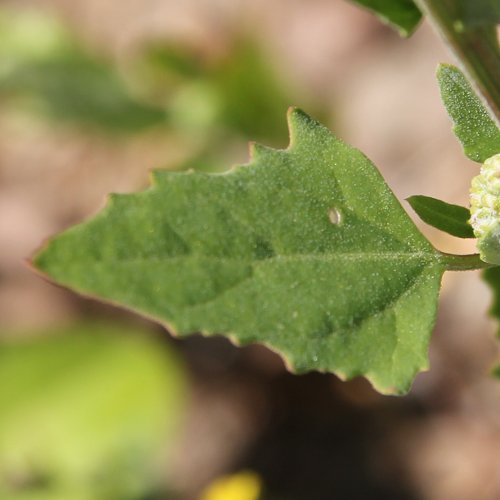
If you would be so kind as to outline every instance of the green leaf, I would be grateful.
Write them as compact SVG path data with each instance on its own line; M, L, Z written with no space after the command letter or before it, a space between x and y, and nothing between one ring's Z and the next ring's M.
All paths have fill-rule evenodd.
M500 151L500 130L490 116L459 69L451 65L441 64L438 69L437 75L441 91L441 96L448 112L454 123L453 131L462 144L466 155L472 160L481 163Z
M149 47L139 59L142 68L148 68L136 73L148 75L146 81L151 94L166 101L170 125L198 139L205 136L208 143L212 137L209 147L213 148L215 140L222 141L227 152L227 132L277 144L286 140L287 130L282 117L292 99L290 87L269 63L269 58L253 39L248 37L235 37L222 57L213 57L208 61L200 58L198 53L185 46L157 43ZM316 108L320 108L317 99L309 99L302 91L301 100L314 100Z
M467 25L471 27L478 26L500 24L500 3L496 0L458 0L458 4L460 11L461 17Z
M500 48L495 21L499 20L497 14L490 7L488 15L488 0L415 0L415 2L458 59L465 74L497 125L500 125L500 87L498 83L500 79Z
M492 290L493 294L493 303L489 311L490 315L497 320L498 324L497 329L497 335L500 336L500 266L489 268L483 271L482 276L484 280L488 283ZM500 379L500 364L497 364L492 371L492 376Z
M64 499L145 498L155 491L162 479L155 472L177 433L184 406L186 383L184 372L174 352L150 336L147 331L105 324L82 324L55 330L9 334L11 340L0 341L0 378L5 381L0 388L0 498L50 500Z
M473 230L469 222L470 216L470 212L467 208L442 201L431 197L420 195L408 197L407 200L418 215L423 221L432 226L459 238L475 238Z
M489 312L492 316L500 321L500 266L496 266L487 269L483 271L482 275L484 280L489 284L492 290L493 294L493 303Z
M136 99L128 89L126 83L115 66L109 61L88 53L67 30L51 16L38 12L12 12L0 10L0 96L2 104L11 106L17 110L24 109L44 115L58 122L68 122L117 133L133 133L167 123L164 109Z
M389 24L393 27L398 30L401 36L410 36L417 26L422 16L421 12L412 0L350 0L364 7L375 13L383 22Z
M381 393L402 393L408 390L416 372L428 368L427 347L434 322L440 279L446 263L416 228L371 162L362 153L338 140L328 130L297 109L289 112L291 143L287 150L276 150L254 145L251 163L221 174L155 172L151 188L139 194L112 196L107 207L95 219L71 229L54 239L35 259L35 265L59 283L136 310L168 325L180 335L201 331L208 335L223 333L238 343L262 342L283 355L289 367L299 372L311 370L332 371L345 379L364 374Z

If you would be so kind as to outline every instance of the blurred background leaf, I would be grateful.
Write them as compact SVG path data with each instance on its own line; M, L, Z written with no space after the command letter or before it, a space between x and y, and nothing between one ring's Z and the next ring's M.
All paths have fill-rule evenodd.
M14 14L0 11L0 91L3 104L28 109L51 118L57 123L66 121L89 126L96 126L108 131L125 132L134 132L163 123L165 119L164 110L134 99L111 63L87 52L69 32L53 18L44 14L31 11Z
M458 5L461 12L461 17L469 27L483 25L489 25L491 26L500 23L500 3L496 0L458 0Z
M169 448L181 421L187 388L184 372L180 361L173 351L145 331L122 328L115 324L90 324L54 331L36 332L36 337L17 340L18 335L9 335L14 339L0 343L0 378L4 381L0 387L0 497L12 499L141 499L165 487L164 480Z
M226 53L214 57L209 54L202 54L191 48L158 42L146 48L136 62L141 71L136 71L136 76L143 79L135 84L147 88L149 94L154 94L157 100L164 101L169 112L170 123L173 127L192 133L210 134L213 140L213 127L219 127L226 133L236 133L247 139L251 137L257 140L268 139L275 143L287 141L287 130L282 121L282 117L291 103L291 97L286 85L276 75L273 68L267 61L263 52L251 38L234 38Z
M3 105L16 112L25 111L52 120L55 125L70 123L75 126L96 128L102 132L120 134L131 134L162 126L165 134L175 133L184 137L192 154L187 166L208 169L225 150L232 149L228 143L249 139L267 142L272 145L284 145L287 141L287 131L282 119L288 107L296 101L289 85L278 77L263 51L251 37L237 34L222 54L204 53L199 49L166 41L150 42L139 49L131 62L121 65L112 59L97 55L87 48L59 22L49 15L31 10L15 12L3 9L0 13L0 98ZM301 100L321 116L319 103L304 96Z
M500 9L497 1L481 0L416 0L417 4L454 53L460 65L475 91L486 105L488 112L498 125L500 121L500 46L497 31Z
M350 0L375 13L383 22L387 23L399 31L402 36L410 36L418 25L422 17L422 15L418 8L412 0Z

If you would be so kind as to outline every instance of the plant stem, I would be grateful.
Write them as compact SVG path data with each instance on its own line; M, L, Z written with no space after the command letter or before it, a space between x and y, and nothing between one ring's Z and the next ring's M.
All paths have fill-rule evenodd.
M420 9L425 13L430 21L454 53L468 78L490 112L499 127L500 125L500 50L494 23L490 25L479 25L469 26L461 14L460 3L456 0L415 0Z
M489 264L481 260L479 254L457 255L440 252L442 261L445 266L447 271L463 271L485 269L491 267L495 267L491 264Z

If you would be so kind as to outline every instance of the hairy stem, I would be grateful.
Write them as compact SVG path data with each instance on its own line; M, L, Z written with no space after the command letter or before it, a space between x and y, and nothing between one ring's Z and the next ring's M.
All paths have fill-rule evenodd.
M496 122L500 127L500 49L494 25L479 25L469 26L463 18L460 8L460 3L456 0L415 0L420 9L426 14L428 18L454 53L467 76L489 110Z
M479 254L457 255L445 253L441 252L441 257L442 261L445 266L447 271L464 271L484 269L489 268L494 266L485 262L481 260Z

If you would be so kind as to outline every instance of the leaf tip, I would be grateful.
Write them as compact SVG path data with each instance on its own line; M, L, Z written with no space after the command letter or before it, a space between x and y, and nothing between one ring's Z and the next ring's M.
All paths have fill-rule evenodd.
M290 140L288 149L292 149L297 143L300 137L302 137L308 134L317 133L320 131L327 132L330 137L332 134L328 129L298 107L290 107L287 114L287 118Z
M295 113L300 111L300 109L298 107L294 106L289 106L287 110L287 116L289 120Z
M108 193L106 196L106 205L113 205L117 203L119 203L120 199L125 195L118 193L114 192L112 193Z
M40 245L39 247L34 250L33 254L23 260L24 265L25 265L33 272L45 278L46 269L46 265L45 258L49 247L51 243L51 238L46 238Z
M38 268L36 264L36 260L39 252L37 251L38 252L29 257L24 257L26 258L22 259L22 264L32 272L38 273Z
M250 162L257 160L271 153L277 152L275 150L259 143L253 142L249 142L249 152Z
M366 373L365 377L373 388L374 390L383 395L388 396L402 396L406 395L410 391L412 383L411 382L398 385L382 383L378 379L375 375L367 374Z
M299 108L293 106L288 108L287 114L287 118L288 124L290 131L298 124L306 122L312 122L313 120L309 115Z
M454 67L452 64L448 63L440 62L442 63L438 63L438 65L436 69L436 76L438 76L438 78L445 73L453 69Z
M159 185L165 176L163 175L161 170L151 170L149 174L149 178L151 187L154 187Z

